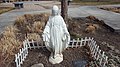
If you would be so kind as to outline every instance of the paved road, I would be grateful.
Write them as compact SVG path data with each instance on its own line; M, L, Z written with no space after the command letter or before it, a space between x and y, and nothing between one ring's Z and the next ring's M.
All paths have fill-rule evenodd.
M70 17L85 17L91 15L95 16L96 17L101 20L104 20L106 24L113 28L114 29L116 30L114 31L120 31L120 22L119 24L120 20L120 14L112 12L99 9L95 6L82 6L70 5L68 11L69 18ZM6 13L0 15L0 32L2 32L5 26L9 25L14 23L14 21L16 18L16 17L26 14L37 14L45 12L49 12L50 14L51 10L52 9L47 9L42 6L46 6L50 8L51 7L54 5L58 5L60 8L60 4L59 2L47 1L40 1L38 2L24 2L24 8L20 9L16 9ZM13 7L13 4L9 4L5 5L7 4L2 4L2 6L9 6ZM36 4L41 4L39 5L34 5ZM120 6L118 5L113 5L116 6ZM111 4L110 6L112 6Z

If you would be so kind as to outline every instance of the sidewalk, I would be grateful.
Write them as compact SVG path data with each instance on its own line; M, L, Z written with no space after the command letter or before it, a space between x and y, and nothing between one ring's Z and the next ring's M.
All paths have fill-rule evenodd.
M70 5L68 9L68 16L71 17L86 17L90 15L92 15L96 17L101 20L104 20L106 24L115 30L115 32L120 32L120 14L104 10L100 9L95 6L79 6L79 8L77 4L77 6L75 5ZM25 14L38 14L46 12L50 13L51 11L51 9L50 8L46 9L42 6L38 5L34 5L37 4L41 4L46 6L46 5L50 7L55 4L59 5L60 8L60 6L59 2L47 1L40 1L36 2L38 1L33 2L29 1L31 2L27 1L29 2L24 2L24 8L20 9L16 9L0 15L0 32L2 32L5 26L9 25L14 23L15 19L19 16L21 16ZM120 6L120 5L112 5L115 6ZM9 3L8 5L10 5ZM111 4L110 6L112 6Z
M48 10L40 6L34 5L36 3L45 3L43 2L31 2L33 3L28 2L24 2L24 8L18 9L13 10L6 13L1 14L0 17L0 32L2 32L3 31L5 26L13 24L16 18L25 14L39 14L45 12L50 12L50 10ZM7 7L9 7L7 6L13 7L13 4L11 3L6 3L8 4L5 3L1 5Z
M6 13L1 14L0 17L0 32L2 32L3 31L5 26L13 24L16 18L25 14L36 14L45 13L46 12L51 13L51 9L53 5L58 5L60 8L60 2L54 1L27 1L22 3L24 3L24 8L20 9L16 9L8 12ZM1 8L2 6L5 7L14 7L13 3L3 3L1 4L0 5ZM68 7L70 8L77 7L74 5L75 6L71 5ZM48 9L44 8L43 6L46 6L50 8ZM40 4L41 5L36 5L36 4Z

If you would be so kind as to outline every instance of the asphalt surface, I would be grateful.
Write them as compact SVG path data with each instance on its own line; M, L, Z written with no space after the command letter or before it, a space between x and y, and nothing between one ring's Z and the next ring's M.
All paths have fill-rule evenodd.
M1 33L4 29L4 27L9 25L13 24L16 18L25 14L38 14L48 12L46 13L51 13L51 7L54 5L58 5L60 8L60 2L48 1L39 1L31 2L27 1L29 2L24 2L24 8L20 9L16 9L8 12L6 13L4 13L0 15L0 31ZM82 6L74 5L70 5L68 9L68 16L71 17L85 17L91 15L95 16L96 17L101 20L104 20L106 24L112 28L117 32L120 32L120 14L118 13L113 12L104 10L97 8L97 6ZM9 7L13 7L15 6L11 3L2 3L4 4L0 4L0 6L4 6L6 7L11 6ZM100 5L103 6L113 6L120 7L120 5ZM36 5L36 4L40 4L41 5ZM46 6L47 8L47 9L45 8Z

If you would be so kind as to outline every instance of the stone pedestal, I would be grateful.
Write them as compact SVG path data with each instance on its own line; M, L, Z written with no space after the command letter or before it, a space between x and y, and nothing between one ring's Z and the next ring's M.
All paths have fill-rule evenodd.
M52 52L51 55L49 58L49 62L51 62L53 64L58 64L62 62L63 60L63 55L61 54L57 54L54 56Z

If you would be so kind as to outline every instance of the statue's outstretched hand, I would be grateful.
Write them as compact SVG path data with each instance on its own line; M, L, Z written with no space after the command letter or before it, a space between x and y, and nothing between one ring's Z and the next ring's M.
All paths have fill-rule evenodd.
M48 42L49 42L49 35L44 33L43 35L42 33L43 41Z

